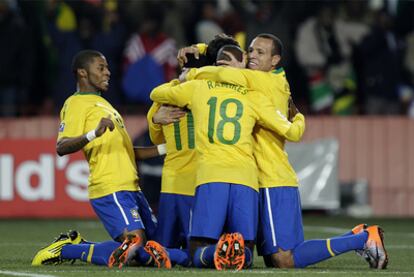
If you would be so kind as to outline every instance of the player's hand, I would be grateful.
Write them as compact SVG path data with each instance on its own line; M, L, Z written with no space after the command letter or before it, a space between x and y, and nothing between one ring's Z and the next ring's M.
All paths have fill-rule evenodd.
M187 74L188 73L190 69L188 68L183 68L182 72L181 73L178 78L181 83L186 82L186 78Z
M288 118L290 122L292 122L294 117L298 112L299 114L299 111L293 101L292 97L289 97L288 104Z
M96 137L99 137L103 135L107 128L108 129L111 131L113 131L115 126L111 118L111 115L109 115L106 117L101 119L96 129L95 130Z
M156 124L167 125L171 123L177 122L181 119L180 118L186 115L186 111L183 109L178 107L165 105L162 105L159 109L153 116L152 121Z
M177 58L178 61L180 65L180 67L183 67L184 64L188 62L188 60L186 56L186 54L193 54L196 59L199 59L199 54L200 54L198 49L197 46L193 45L194 46L190 46L182 48L178 51Z
M227 51L224 51L222 52L228 56L230 60L220 60L216 61L216 64L219 65L225 65L238 68L246 68L247 58L247 56L244 51L243 55L243 59L241 62L236 59L231 52Z

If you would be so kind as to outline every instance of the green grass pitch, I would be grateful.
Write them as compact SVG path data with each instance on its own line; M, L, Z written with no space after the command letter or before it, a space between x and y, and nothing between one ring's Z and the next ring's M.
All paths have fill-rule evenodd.
M0 220L0 276L19 276L40 277L63 276L97 276L101 277L117 275L122 276L149 276L153 277L160 276L234 276L232 271L220 272L213 270L204 270L175 267L171 270L161 270L154 268L126 268L121 270L111 269L101 266L95 266L77 261L74 265L68 265L34 267L30 265L32 258L38 249L48 244L57 235L61 232L65 232L69 229L76 229L87 239L93 241L109 240L108 236L99 222L83 220ZM341 255L304 269L286 270L265 268L262 259L256 256L253 269L241 271L235 274L242 276L333 276L337 277L346 276L414 276L414 219L375 219L371 218L362 220L338 216L304 216L305 239L332 237L345 232L358 223L379 224L385 229L385 243L389 256L389 262L388 269L382 271L369 269L368 264L352 252Z

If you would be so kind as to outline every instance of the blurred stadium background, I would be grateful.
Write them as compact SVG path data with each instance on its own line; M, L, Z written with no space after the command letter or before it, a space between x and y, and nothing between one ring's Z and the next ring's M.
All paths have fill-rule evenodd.
M70 67L72 56L81 49L90 48L100 51L107 57L112 75L108 92L104 96L123 114L129 133L137 145L149 145L145 115L150 105L149 92L154 87L177 76L179 68L175 57L179 48L199 42L208 42L217 34L223 32L234 36L245 49L253 37L259 33L270 32L280 37L284 44L283 63L295 102L308 120L303 143L287 145L287 150L302 183L301 191L304 210L327 214L372 218L383 217L393 218L414 217L414 109L414 2L394 0L345 1L286 1L234 0L189 1L181 0L148 1L84 0L73 1L49 0L40 1L0 0L0 217L3 226L13 226L13 218L94 218L87 199L87 165L80 153L66 157L56 157L55 142L59 124L58 113L65 99L77 89ZM162 163L162 159L152 159L139 164L143 189L156 212ZM4 227L1 237L8 237Z

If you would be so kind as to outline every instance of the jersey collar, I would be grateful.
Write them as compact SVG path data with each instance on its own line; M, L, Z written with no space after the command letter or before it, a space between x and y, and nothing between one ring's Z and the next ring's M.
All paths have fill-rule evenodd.
M282 67L280 67L271 71L272 73L277 74L284 72L284 68Z
M82 92L78 91L73 95L94 95L101 96L101 93L99 92Z

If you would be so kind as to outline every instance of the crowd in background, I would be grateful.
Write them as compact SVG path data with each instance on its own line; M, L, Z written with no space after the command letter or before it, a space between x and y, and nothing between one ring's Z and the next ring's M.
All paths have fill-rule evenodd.
M290 83L293 99L305 114L317 114L353 115L357 114L378 115L388 114L414 116L414 2L393 0L347 1L272 1L250 0L218 0L204 1L164 0L141 1L127 0L82 0L74 1L52 0L37 1L0 0L0 116L56 115L66 98L76 90L73 74L71 70L71 59L79 50L89 48L100 51L107 57L111 72L110 90L104 96L124 114L145 113L150 104L148 96L152 88L177 76L179 68L176 58L178 48L199 42L209 42L216 34L225 33L234 36L245 50L254 35L267 32L277 35L284 43L282 63Z

